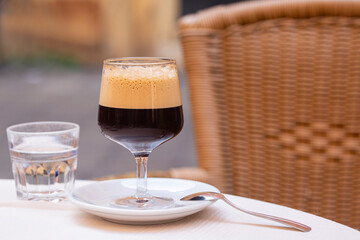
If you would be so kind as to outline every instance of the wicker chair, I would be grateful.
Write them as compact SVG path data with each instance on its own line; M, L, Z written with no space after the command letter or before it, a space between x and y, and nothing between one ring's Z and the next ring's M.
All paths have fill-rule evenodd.
M360 228L360 1L275 1L265 0L218 6L180 19L180 36L183 47L191 98L199 165L208 172L210 182L226 192L288 206L328 218L355 228Z

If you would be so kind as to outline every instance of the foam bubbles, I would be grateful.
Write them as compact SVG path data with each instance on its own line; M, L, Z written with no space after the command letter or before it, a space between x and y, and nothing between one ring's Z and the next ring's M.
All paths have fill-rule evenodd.
M133 66L123 66L105 65L103 71L101 85L99 104L103 106L117 108L149 109L154 108L166 108L180 106L181 104L180 88L177 73L176 64L170 65Z

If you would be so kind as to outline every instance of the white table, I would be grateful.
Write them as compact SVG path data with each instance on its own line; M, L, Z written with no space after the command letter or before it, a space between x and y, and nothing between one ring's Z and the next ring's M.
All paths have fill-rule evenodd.
M312 231L305 233L294 230L277 223L245 214L234 209L219 201L203 211L176 222L166 224L141 226L123 225L108 222L79 210L69 202L55 203L42 202L20 201L16 199L14 180L0 180L0 240L20 239L53 240L84 239L88 240L97 239L109 240L116 239L130 240L135 239L143 240L180 239L242 239L246 240L259 239L295 240L299 239L304 240L308 239L319 240L360 239L360 232L356 230L329 220L296 210L277 205L240 197L228 195L230 199L243 208L291 219L304 223L312 227ZM76 181L77 187L90 183L90 181Z

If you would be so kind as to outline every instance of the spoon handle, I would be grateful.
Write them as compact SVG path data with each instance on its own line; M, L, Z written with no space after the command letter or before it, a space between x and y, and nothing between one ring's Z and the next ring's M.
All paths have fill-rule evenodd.
M297 229L304 232L309 232L311 229L312 228L308 226L298 222L287 219L274 216L260 213L258 213L242 209L238 207L229 200L223 195L222 195L218 197L220 198L228 204L234 208L248 214L266 219L281 223L286 225Z

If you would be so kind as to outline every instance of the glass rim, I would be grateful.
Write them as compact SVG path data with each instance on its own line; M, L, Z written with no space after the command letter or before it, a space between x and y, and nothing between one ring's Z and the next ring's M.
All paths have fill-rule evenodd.
M15 134L30 135L34 135L53 134L60 134L74 131L78 131L80 128L80 126L78 124L70 122L58 121L38 121L34 122L30 122L17 124L9 126L6 130L7 133ZM29 125L39 125L42 124L62 124L67 125L72 127L69 129L54 131L31 132L19 131L13 130L14 128Z
M158 65L171 64L175 64L176 60L172 58L158 57L120 57L118 58L112 58L106 59L103 61L104 65L126 66L141 66Z

